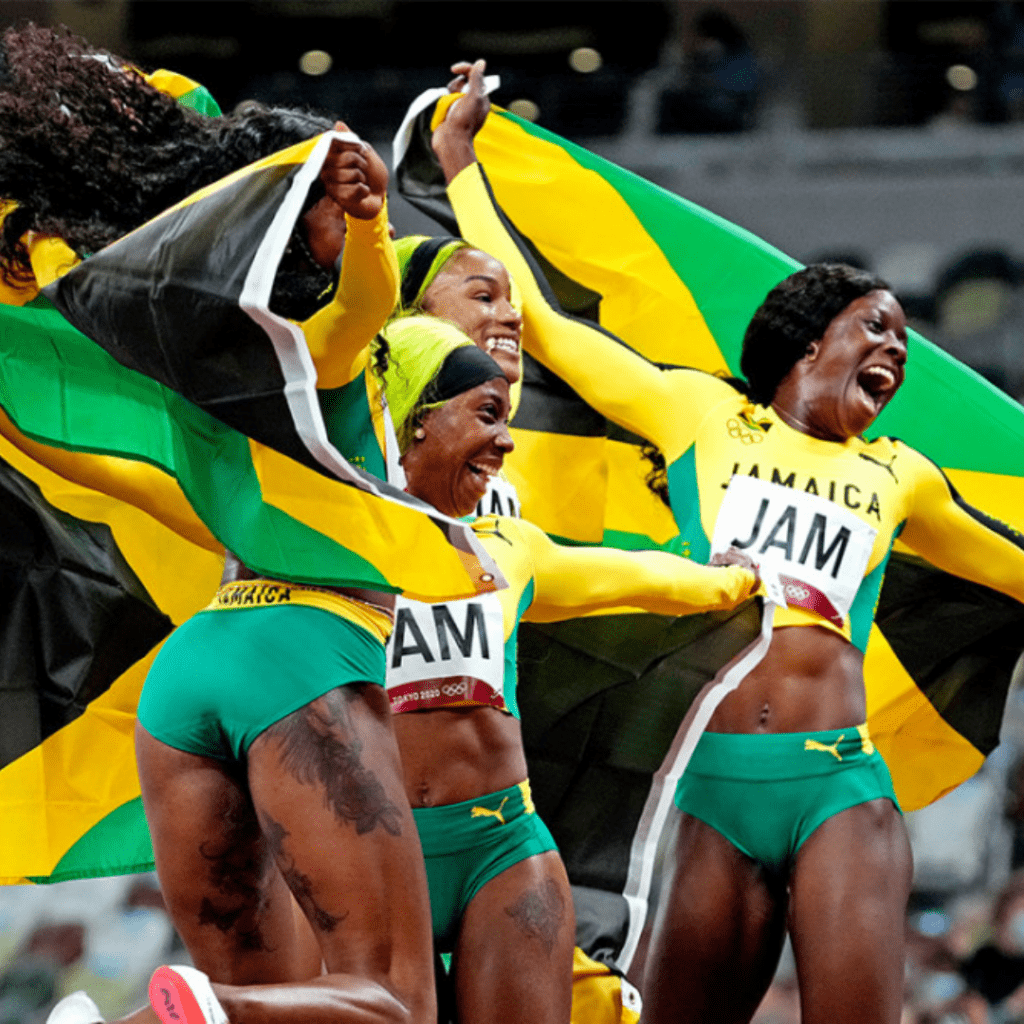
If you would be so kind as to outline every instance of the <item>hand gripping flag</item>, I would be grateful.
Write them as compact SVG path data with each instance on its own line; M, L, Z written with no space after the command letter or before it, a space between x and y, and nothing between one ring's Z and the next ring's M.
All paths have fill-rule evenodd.
M679 722L695 694L758 630L749 608L732 615L670 620L636 614L525 628L520 633L520 700L536 804L557 838L574 885L583 947L627 967L639 937ZM738 227L533 124L494 108L475 144L497 201L567 312L594 320L651 361L737 375L743 330L768 290L800 265ZM888 568L865 661L869 732L889 764L904 809L922 807L973 774L996 743L1010 677L1024 638L1024 609L1009 598L938 571L897 544ZM658 547L685 553L669 512L646 491L639 440L608 423L555 376L527 358L523 400L512 427L517 447L506 466L521 495L523 515L563 542ZM966 501L1003 521L992 525L1019 543L1024 521L1024 410L912 331L908 379L871 433L897 436L938 463ZM459 234L429 138L453 98L438 90L416 101L396 140L396 176L403 196Z
M148 461L174 476L183 494L218 539L259 574L305 583L342 584L419 594L467 596L500 585L501 575L469 528L349 464L328 438L316 391L316 374L300 326L270 311L268 304L275 271L334 135L330 132L254 164L205 189L81 263L43 291L78 333L61 330L60 344L27 348L12 342L1 355L8 363L0 402L21 431L45 443Z
M133 745L134 712L145 674L166 632L206 605L219 580L222 558L186 540L132 505L60 478L0 438L0 454L13 468L3 504L10 516L47 542L17 546L10 530L8 586L0 596L12 611L7 619L4 721L0 728L0 881L50 881L152 868L152 854L141 806ZM209 535L201 517L218 537L267 574L316 582L357 582L387 590L422 585L472 592L482 569L469 549L458 551L419 507L373 494L374 480L343 484L319 465L302 465L232 429L155 380L122 366L65 320L43 295L18 307L0 306L0 405L25 439L48 446L42 461L60 466L62 455L99 467L112 456L131 461L138 491L163 496L182 509L187 533ZM102 301L104 286L93 281L94 294ZM479 581L486 590L501 580Z

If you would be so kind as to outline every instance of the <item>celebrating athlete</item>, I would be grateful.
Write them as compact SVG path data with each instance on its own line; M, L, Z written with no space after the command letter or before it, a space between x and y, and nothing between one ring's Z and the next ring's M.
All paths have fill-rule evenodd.
M622 604L670 615L732 607L751 595L756 575L743 567L710 568L661 552L558 547L537 526L509 517L481 516L473 527L511 584L506 590L480 598L428 605L399 598L388 652L387 686L403 763L406 790L426 856L435 941L442 950L452 951L457 1019L470 1023L569 1020L573 976L574 917L568 880L550 833L532 806L516 698L516 637L519 620L551 622ZM510 408L509 382L497 362L462 338L461 346L427 345L411 333L391 338L388 403L398 422L409 492L453 516L470 514L513 446L506 426ZM473 316L484 282L448 308L450 320ZM449 329L453 345L460 345L458 332ZM407 399L409 381L419 402Z

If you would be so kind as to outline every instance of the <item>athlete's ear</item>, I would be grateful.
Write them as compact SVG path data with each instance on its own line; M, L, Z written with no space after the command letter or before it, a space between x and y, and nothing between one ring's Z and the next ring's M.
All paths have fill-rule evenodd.
M820 350L821 344L820 340L816 340L809 343L806 348L803 358L810 362L815 361Z

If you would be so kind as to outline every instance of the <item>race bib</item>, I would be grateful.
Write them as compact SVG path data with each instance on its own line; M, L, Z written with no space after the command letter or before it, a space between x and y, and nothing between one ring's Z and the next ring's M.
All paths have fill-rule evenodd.
M794 605L812 610L841 627L857 593L867 567L877 531L848 510L824 498L752 477L733 476L725 493L715 527L710 554L721 553L734 546L758 564L770 598L780 605Z
M517 518L521 518L521 509L518 495L515 487L507 480L498 476L492 476L487 491L478 503L475 514L477 518L487 515L496 515Z
M425 604L400 597L396 598L395 623L386 650L387 664L386 685L393 712L470 703L483 704L503 708L504 658L504 625L502 609L497 595L492 593L468 599L434 604ZM457 682L454 677L468 677Z

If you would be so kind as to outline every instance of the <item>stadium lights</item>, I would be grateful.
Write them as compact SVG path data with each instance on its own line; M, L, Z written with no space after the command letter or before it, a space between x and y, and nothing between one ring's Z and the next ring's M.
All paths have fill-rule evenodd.
M571 51L568 60L572 69L583 74L588 74L599 70L603 63L603 58L599 51L591 47L583 46Z
M303 53L299 60L299 68L302 73L311 76L319 76L327 73L333 65L333 58L329 53L323 50L315 49Z
M948 83L955 91L969 91L975 89L978 80L976 72L966 64L955 64L948 68L945 76Z
M508 108L511 112L520 117L531 122L535 122L538 118L540 113L540 108L534 101L524 98L514 100L510 103Z

